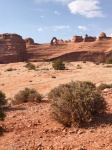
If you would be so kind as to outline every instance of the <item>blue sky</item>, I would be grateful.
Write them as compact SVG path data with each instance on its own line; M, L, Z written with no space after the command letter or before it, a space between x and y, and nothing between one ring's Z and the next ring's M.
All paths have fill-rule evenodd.
M20 35L24 38L28 38L29 37L33 38L35 42L40 43L49 43L52 38L53 37L57 37L58 39L69 40L67 39L72 39L73 35L80 35L85 36L83 35L88 34L90 36L97 36L103 31L104 33L105 31L108 36L112 36L112 0L0 0L0 34L5 33L16 33Z

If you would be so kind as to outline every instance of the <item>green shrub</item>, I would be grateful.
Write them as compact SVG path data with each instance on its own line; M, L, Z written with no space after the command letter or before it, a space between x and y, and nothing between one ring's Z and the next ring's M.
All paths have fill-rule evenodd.
M78 63L77 65L77 69L82 69L82 68Z
M85 82L77 81L77 82L73 82L66 84L59 85L59 86L51 90L49 94L48 93L48 97L51 101L51 106L52 114L53 118L60 122L61 123L66 126L77 125L81 125L84 123L92 122L94 114L102 112L106 110L106 102L102 96L100 95L96 89L96 87L93 83L84 81Z
M99 92L100 91L101 91L107 88L112 88L112 84L101 83L97 88Z
M61 59L56 59L58 60L53 61L52 66L55 70L64 70L65 69L65 65Z
M7 104L6 103L6 98L5 94L1 91L0 92L0 106Z
M42 100L42 95L40 94L34 89L25 88L25 89L20 91L14 96L14 100L12 102L13 105L24 103L29 102L41 102Z
M35 65L29 62L24 66L30 70L35 70L36 69Z
M83 63L86 63L86 61L83 61Z
M1 90L0 93L0 120L4 120L5 116L5 114L2 108L2 106L6 104L6 99L5 95Z
M107 64L112 64L112 57L111 57L107 59Z
M99 62L95 62L96 66L97 65L101 64Z

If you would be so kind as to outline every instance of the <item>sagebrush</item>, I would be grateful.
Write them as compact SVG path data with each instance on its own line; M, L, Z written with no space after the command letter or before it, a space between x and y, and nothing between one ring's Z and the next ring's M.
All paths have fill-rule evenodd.
M106 110L106 106L107 106L106 102L102 96L99 93L96 88L95 84L92 84L94 83L83 81L85 82L77 81L75 82L71 82L67 84L63 84L51 90L49 94L48 93L48 97L51 101L51 105L52 113L51 113L54 119L55 119L61 123L66 126L77 125L81 125L84 123L92 122L94 114L102 112Z
M5 94L1 91L0 92L0 120L4 120L5 116L5 114L2 107L3 107L4 104L5 106L6 102L6 98Z
M100 92L105 89L108 88L112 88L112 82L111 84L101 83L97 88L99 92Z
M14 96L14 100L12 102L13 106L15 104L19 104L29 102L41 102L42 100L42 95L39 93L34 89L25 88L25 89L20 91Z
M58 60L53 61L52 66L55 70L65 70L65 65L61 59L56 59Z
M29 62L24 66L30 70L35 70L36 69L35 65L30 62Z

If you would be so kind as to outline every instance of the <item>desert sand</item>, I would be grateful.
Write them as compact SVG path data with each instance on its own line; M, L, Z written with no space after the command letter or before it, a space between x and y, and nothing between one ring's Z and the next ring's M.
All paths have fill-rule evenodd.
M13 99L14 95L19 91L24 89L26 87L30 88L34 88L44 96L43 102L38 104L31 104L33 103L23 104L6 108L6 118L4 122L0 122L2 124L6 127L6 131L3 136L0 137L0 150L45 150L106 150L112 150L112 90L108 89L102 93L105 97L108 104L108 108L107 112L102 115L99 115L94 122L93 122L86 128L76 128L74 127L70 128L66 128L62 125L53 120L50 115L50 103L47 97L47 93L53 88L60 84L67 83L71 81L77 81L75 80L86 81L92 81L97 86L101 83L112 83L112 67L107 67L107 65L102 63L98 65L92 62L88 62L84 63L82 61L78 62L65 62L66 70L53 70L51 62L35 62L36 70L29 70L23 66L27 64L24 62L4 64L0 64L0 90L4 92L8 98ZM12 68L15 70L9 71L6 70ZM76 69L79 64L81 69Z

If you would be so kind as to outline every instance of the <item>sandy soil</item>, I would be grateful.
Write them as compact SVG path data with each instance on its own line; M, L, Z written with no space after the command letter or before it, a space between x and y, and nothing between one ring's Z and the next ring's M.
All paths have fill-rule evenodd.
M67 70L57 71L52 69L52 64L48 62L36 62L36 71L32 70L29 71L28 69L24 67L26 63L4 64L0 65L1 70L0 71L0 90L6 93L7 98L13 98L16 93L26 87L33 88L37 89L40 93L44 95L45 97L43 102L38 104L33 104L29 103L11 107L5 109L7 117L4 122L0 122L2 124L6 127L6 131L3 136L0 137L0 150L44 150L88 150L112 150L112 89L103 92L103 96L104 95L108 104L108 108L107 112L97 117L94 122L89 125L88 128L84 128L82 129L73 127L71 128L66 128L59 124L50 117L50 104L47 98L47 94L51 89L60 84L65 83L72 81L78 80L85 81L91 81L98 85L101 83L112 83L112 68L106 67L106 65L104 64L97 65L91 62L84 63L82 62L72 62L66 63ZM6 71L10 68L17 69L12 71ZM77 65L80 65L82 69L77 69Z

